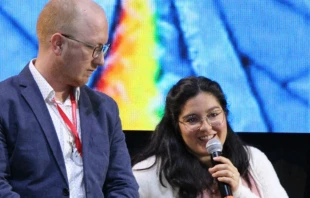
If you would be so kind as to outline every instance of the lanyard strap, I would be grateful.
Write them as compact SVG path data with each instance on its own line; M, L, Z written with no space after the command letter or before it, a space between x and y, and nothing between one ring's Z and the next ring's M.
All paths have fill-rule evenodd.
M56 102L54 98L53 100L62 118L66 124L68 128L69 128L75 139L75 144L78 151L82 158L82 144L79 137L77 130L77 126L76 111L76 101L72 93L71 92L70 97L72 109L72 118L73 122L70 121L70 120L61 108Z

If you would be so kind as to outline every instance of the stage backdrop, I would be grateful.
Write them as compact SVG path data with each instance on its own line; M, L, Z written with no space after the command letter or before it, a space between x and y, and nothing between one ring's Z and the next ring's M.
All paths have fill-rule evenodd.
M103 92L114 98L119 106L124 131L152 131L161 118L167 92L180 78L192 75L202 75L218 81L226 94L229 105L230 115L229 119L235 131L242 132L253 132L310 133L310 75L309 71L310 47L310 1L280 0L252 0L248 1L232 0L122 0L96 0L106 11L110 27L109 32L109 41L111 48L103 66L93 75L87 85L94 89ZM36 57L38 46L35 30L38 14L47 1L43 0L0 0L0 44L0 81L19 73L29 60Z

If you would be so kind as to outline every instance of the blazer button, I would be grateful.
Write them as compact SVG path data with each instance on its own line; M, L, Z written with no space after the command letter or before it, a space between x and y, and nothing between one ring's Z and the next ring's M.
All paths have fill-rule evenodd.
M65 196L69 196L69 190L66 188L64 188L62 192L63 195Z

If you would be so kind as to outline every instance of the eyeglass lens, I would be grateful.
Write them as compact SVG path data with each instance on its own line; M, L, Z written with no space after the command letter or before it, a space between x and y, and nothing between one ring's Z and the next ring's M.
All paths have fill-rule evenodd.
M107 53L110 46L110 44L106 44L108 45L104 45L96 47L93 52L93 58L97 58L102 52L104 57Z
M205 121L210 125L213 127L215 127L221 125L224 119L224 115L223 112L219 112L215 113L212 113L203 118L193 117L189 118L189 120L187 120L183 123L192 129L196 129L201 127L204 121Z

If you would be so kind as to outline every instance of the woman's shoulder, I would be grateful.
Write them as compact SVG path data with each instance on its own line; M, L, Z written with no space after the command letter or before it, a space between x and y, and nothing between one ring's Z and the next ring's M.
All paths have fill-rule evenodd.
M251 146L247 146L248 151L250 155L250 171L251 175L256 183L258 188L265 198L266 197L288 197L285 191L281 185L279 181L278 177L272 163L268 158L266 154L259 149Z
M143 169L147 169L153 166L156 161L156 157L154 156L150 156L152 157L148 157L147 159L141 161L134 165L132 169L135 170Z
M257 159L266 158L267 158L264 152L262 152L259 148L251 146L246 146L248 153L249 154L251 159L256 161Z
M152 156L134 165L132 169L137 182L138 182L139 186L139 194L141 198L143 197L154 198L161 197L170 198L175 197L173 194L174 192L172 188L168 182L166 180L164 176L162 177L165 187L160 183L159 174L159 170L160 160L155 158L157 157L156 156Z
M262 152L259 148L251 146L247 146L247 149L250 161L250 165L252 168L253 169L264 169L264 166L273 164L271 162L263 151Z
M148 188L150 183L157 183L158 177L156 166L156 164L154 164L156 160L156 156L152 156L134 165L132 168L133 173L140 187L143 186L143 189Z
M252 146L248 146L250 145L246 146L246 147L249 152L257 155L258 153L258 155L262 153L263 153L259 148Z

